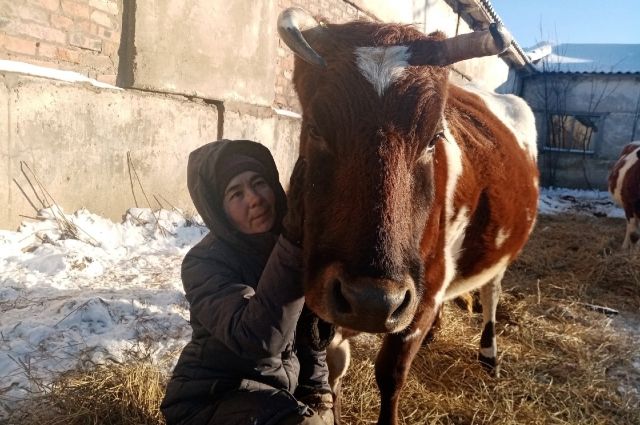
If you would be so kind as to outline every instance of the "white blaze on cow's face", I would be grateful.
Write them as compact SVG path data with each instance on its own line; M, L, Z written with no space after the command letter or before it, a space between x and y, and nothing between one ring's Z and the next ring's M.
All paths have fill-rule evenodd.
M356 62L358 67L362 74L373 86L378 96L382 97L385 92L393 82L399 79L407 66L410 55L406 46L393 46L391 47L360 47L355 50Z

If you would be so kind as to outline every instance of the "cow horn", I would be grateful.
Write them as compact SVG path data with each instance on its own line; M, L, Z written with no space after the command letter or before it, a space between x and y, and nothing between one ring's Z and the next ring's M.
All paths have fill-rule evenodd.
M301 32L307 29L316 28L321 25L308 12L301 8L295 7L291 7L281 12L278 18L278 32L281 38L290 49L303 60L313 65L321 67L326 67L326 62L308 43Z
M491 23L488 30L467 33L446 39L437 41L429 40L416 42L411 48L412 55L409 63L413 65L429 65L444 66L468 59L499 54L505 51L510 45L512 41L512 37L506 29L501 24Z

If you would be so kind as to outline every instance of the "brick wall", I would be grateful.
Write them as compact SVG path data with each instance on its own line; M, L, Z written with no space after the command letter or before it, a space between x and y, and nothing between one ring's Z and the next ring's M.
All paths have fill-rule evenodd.
M0 0L0 58L26 62L43 66L76 71L88 76L115 85L118 66L118 51L120 40L122 17L122 0Z
M374 19L376 18L359 9L349 2L342 0L278 0L278 8L281 10L293 6L298 6L307 10L314 15L320 15L326 18L330 23L341 23L361 18L366 19ZM278 55L276 67L276 82L274 106L279 108L297 112L302 112L292 83L292 79L294 62L294 56L289 48L278 38Z

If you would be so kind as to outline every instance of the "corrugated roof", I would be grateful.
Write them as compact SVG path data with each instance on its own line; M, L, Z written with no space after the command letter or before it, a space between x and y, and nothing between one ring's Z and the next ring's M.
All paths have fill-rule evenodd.
M501 24L508 28L508 26L504 23L495 9L492 4L490 0L479 0L485 9L493 20L493 21ZM528 57L523 50L514 37L512 43L512 47L523 60L525 66L530 66L531 64Z
M487 29L490 23L495 22L504 25L508 28L502 21L489 0L445 0L454 11L458 11L473 30ZM529 72L535 72L533 65L519 44L514 39L511 46L506 52L502 54L503 59L508 59L508 63L513 65L519 69L525 69Z
M527 52L533 58L535 54L546 47L550 47L542 58L535 62L536 68L540 71L545 72L568 73L640 73L640 44L574 44L566 43L554 45L547 42L547 46L539 44Z

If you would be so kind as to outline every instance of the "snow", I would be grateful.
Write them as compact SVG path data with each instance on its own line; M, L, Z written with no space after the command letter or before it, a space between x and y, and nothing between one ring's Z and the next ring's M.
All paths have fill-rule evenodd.
M541 190L538 209L540 214L579 213L589 214L601 217L626 218L624 212L613 200L610 194L602 191L552 188Z
M181 349L190 336L187 307L180 279L180 263L187 250L208 232L201 222L186 219L180 212L163 210L152 213L149 209L129 209L119 224L84 210L65 215L57 206L39 212L38 219L23 223L17 231L0 231L0 419L14 402L28 396L34 379L47 381L59 373L89 362L94 364L109 360L121 361L126 352L142 343L146 344L153 358L158 360Z
M96 87L117 90L122 90L121 88L89 78L83 75L73 71L67 71L39 66L17 61L7 60L0 60L0 72L5 71L47 78L62 81L80 83L87 83Z
M48 382L60 373L83 365L101 363L109 360L122 361L126 353L142 344L154 360L174 359L190 337L188 305L185 299L180 278L180 264L187 251L208 232L199 217L186 218L181 212L132 208L126 212L121 223L116 223L83 209L68 215L56 206L39 211L37 219L25 221L17 231L0 230L0 420L16 401L29 397L35 381ZM606 192L553 189L544 189L541 194L539 211L543 214L555 214L565 212L593 214L614 217L623 217L622 210L615 206Z

